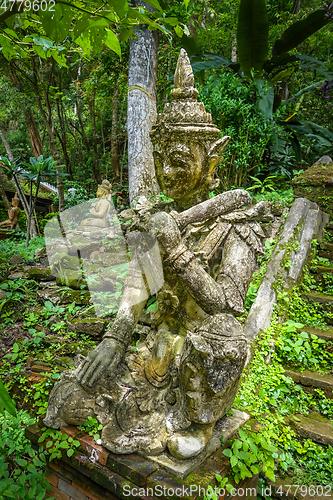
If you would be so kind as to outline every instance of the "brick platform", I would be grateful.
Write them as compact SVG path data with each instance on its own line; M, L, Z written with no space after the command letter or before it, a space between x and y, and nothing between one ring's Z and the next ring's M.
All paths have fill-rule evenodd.
M222 447L206 460L184 480L177 478L151 462L135 454L127 455L117 455L96 444L92 437L78 431L76 427L63 427L61 431L79 440L81 444L81 451L69 458L65 451L61 459L54 459L47 465L50 473L47 479L52 487L52 492L48 492L48 498L53 497L57 500L116 500L120 499L141 500L175 500L181 498L189 500L203 500L203 495L198 488L207 489L208 485L215 487L217 483L215 477L216 472L223 477L227 476L230 468L229 459L222 454ZM257 495L250 492L246 495L246 489L257 491L258 475L236 486L245 490L242 496L234 495L232 500L254 500ZM40 427L36 424L26 428L25 435L36 447L42 432ZM225 496L221 496L219 500L226 500Z

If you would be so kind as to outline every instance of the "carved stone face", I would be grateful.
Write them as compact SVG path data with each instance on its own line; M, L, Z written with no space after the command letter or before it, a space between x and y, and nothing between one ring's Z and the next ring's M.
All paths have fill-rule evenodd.
M158 143L154 145L154 157L157 179L163 193L167 196L177 201L181 201L185 196L188 197L192 195L200 188L205 171L207 171L207 154L202 143L196 140L181 141L171 140L163 144Z
M97 192L97 196L98 198L101 197L105 196L107 194L105 190L100 186L98 186Z
M211 346L199 336L191 336L192 342L186 339L184 351L188 352L182 359L180 366L180 384L184 405L185 414L188 419L194 422L206 424L214 422L229 410L234 400L238 387L239 381L244 365L246 357L246 341L240 340L223 342L218 346ZM219 350L221 351L217 358L214 354Z

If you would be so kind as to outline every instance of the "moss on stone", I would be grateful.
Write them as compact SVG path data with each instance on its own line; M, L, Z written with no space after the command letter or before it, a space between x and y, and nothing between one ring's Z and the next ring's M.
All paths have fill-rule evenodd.
M316 163L309 168L303 173L292 181L295 186L301 185L314 186L322 186L326 184L333 185L333 161L327 163Z

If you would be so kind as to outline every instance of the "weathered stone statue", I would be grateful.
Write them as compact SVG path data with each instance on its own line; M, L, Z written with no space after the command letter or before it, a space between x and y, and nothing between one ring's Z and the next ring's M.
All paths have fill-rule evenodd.
M97 192L97 196L99 200L91 205L90 212L93 218L89 218L82 221L80 225L77 229L77 232L81 232L88 237L93 232L109 226L109 223L107 219L107 215L109 214L111 207L110 203L112 186L108 180L103 180L101 185L98 186Z
M245 190L230 191L209 199L209 193L218 183L214 177L222 152L231 138L220 138L220 133L202 103L198 103L192 70L186 52L181 50L175 76L175 87L171 93L172 102L165 107L151 133L157 177L163 192L176 201L159 207L141 198L135 209L137 213L129 234L134 240L140 230L156 237L163 262L164 284L157 294L157 307L150 332L134 349L129 348L132 332L146 303L139 266L130 265L125 292L115 321L106 333L101 344L83 360L76 370L64 373L62 381L56 385L51 394L45 424L57 428L65 424L80 424L93 415L103 424L102 444L115 453L137 452L155 455L166 449L177 459L186 459L198 455L210 441L216 421L226 414L234 401L247 353L247 345L242 326L236 317L242 315L246 293L256 264L256 255L262 252L261 238L263 234L257 221L264 213L264 202L251 207L251 198Z
M12 206L13 207L8 210L8 215L9 219L0 223L0 227L4 229L8 228L9 229L13 230L18 228L18 221L20 214L21 211L19 207L20 200L17 196L16 192L15 195L12 199L11 204L12 202Z

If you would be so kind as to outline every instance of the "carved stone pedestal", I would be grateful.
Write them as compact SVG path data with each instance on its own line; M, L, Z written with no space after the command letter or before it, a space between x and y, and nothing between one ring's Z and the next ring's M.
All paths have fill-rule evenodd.
M226 443L250 417L246 414L235 410L233 415L224 418L217 422L213 436L204 453L195 458L181 462L162 454L149 459L141 457L136 454L124 455L117 455L96 444L92 437L79 432L75 427L64 427L61 431L79 440L82 448L76 455L69 458L64 451L62 458L53 460L48 466L50 474L47 478L52 487L52 492L48 492L48 497L64 500L112 500L123 499L156 500L160 498L167 500L185 499L202 500L209 485L213 487L218 486L214 474L219 474L223 477L228 476L230 469L229 459L223 455L220 436L224 436ZM258 475L237 485L241 494L232 496L233 500L254 500L257 495ZM38 440L42 433L41 428L36 425L26 428L26 436L37 447ZM227 500L227 496L220 496L219 500Z

